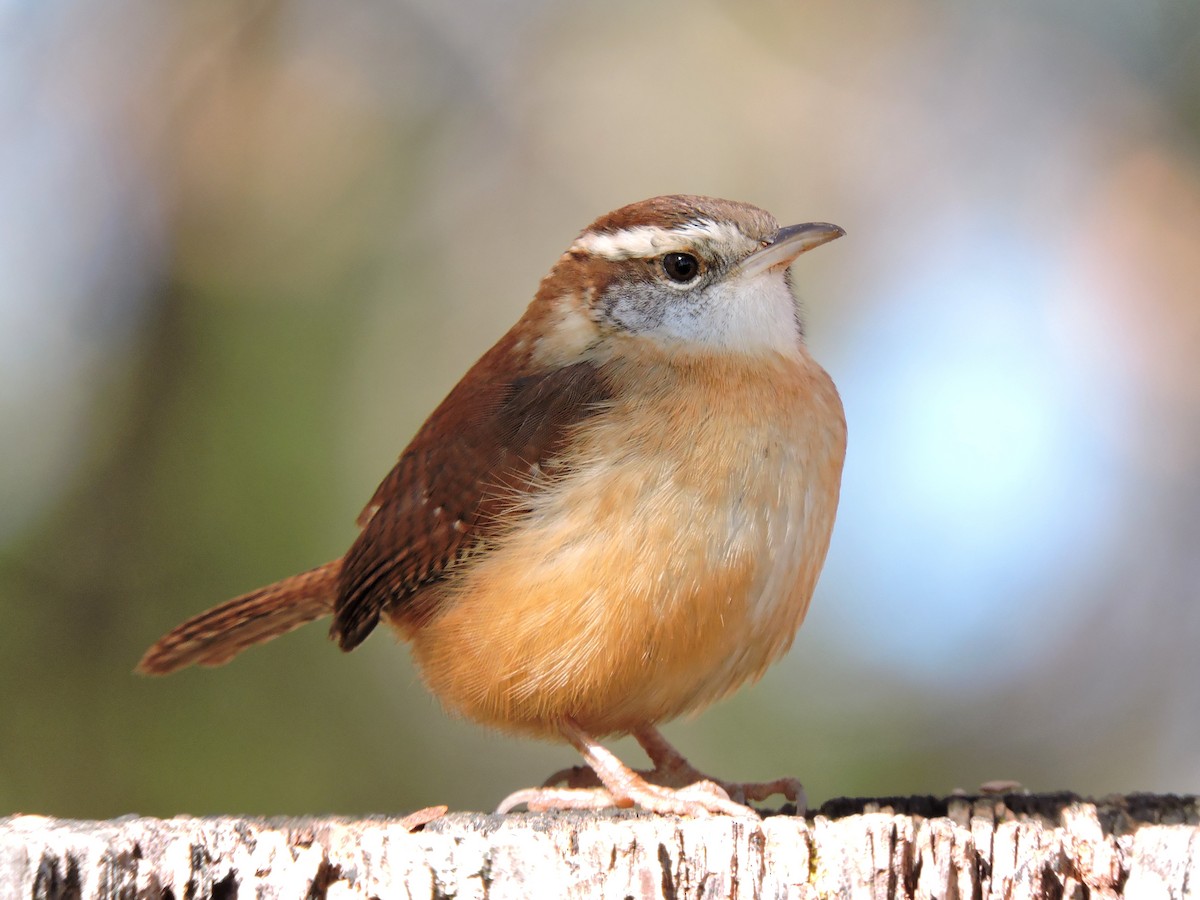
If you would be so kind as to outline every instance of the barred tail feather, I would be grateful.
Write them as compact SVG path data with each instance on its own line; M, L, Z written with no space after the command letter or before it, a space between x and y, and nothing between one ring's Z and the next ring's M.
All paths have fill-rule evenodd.
M339 559L235 598L185 621L158 640L144 655L136 668L140 674L165 675L190 665L217 666L225 663L247 648L265 642L333 612L341 563Z

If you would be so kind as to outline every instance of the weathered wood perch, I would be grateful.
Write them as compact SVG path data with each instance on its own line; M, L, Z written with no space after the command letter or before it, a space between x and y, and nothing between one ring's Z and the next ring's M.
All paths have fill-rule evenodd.
M779 815L761 821L721 818L684 820L629 812L513 815L450 814L411 834L398 819L125 818L95 823L19 815L0 820L0 898L98 898L393 898L650 897L654 898L879 897L994 898L1170 898L1200 895L1200 808L1195 797L1135 795L1088 802L1071 795L1010 795L1000 797L902 798L830 801L808 819Z

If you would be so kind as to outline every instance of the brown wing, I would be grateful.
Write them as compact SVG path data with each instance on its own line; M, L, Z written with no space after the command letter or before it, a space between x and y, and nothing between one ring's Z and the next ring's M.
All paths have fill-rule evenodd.
M353 649L372 631L384 609L398 607L425 586L440 579L453 562L476 549L498 526L497 513L512 509L514 495L529 488L535 473L562 449L572 427L601 408L608 391L595 365L578 363L551 370L529 373L509 380L494 378L505 351L503 342L487 354L463 378L421 428L360 517L363 530L344 558L331 633L345 650Z

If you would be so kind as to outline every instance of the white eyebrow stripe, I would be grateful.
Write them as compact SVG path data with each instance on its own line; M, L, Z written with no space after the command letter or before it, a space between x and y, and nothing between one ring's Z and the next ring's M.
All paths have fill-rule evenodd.
M696 242L731 244L747 240L737 227L731 223L698 220L672 228L644 225L607 233L587 232L580 236L571 247L571 252L580 252L614 261L643 257L650 257L685 248Z

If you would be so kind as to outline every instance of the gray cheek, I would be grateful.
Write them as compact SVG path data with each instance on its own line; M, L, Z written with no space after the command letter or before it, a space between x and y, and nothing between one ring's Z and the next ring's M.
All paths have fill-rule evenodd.
M617 329L635 333L653 330L661 326L670 298L662 296L662 289L651 283L615 283L608 288L600 298L599 308L602 319Z
M699 321L705 318L709 299L702 289L679 290L653 283L643 283L614 285L602 296L600 305L601 317L613 327L632 333L664 332L682 335L692 333Z

